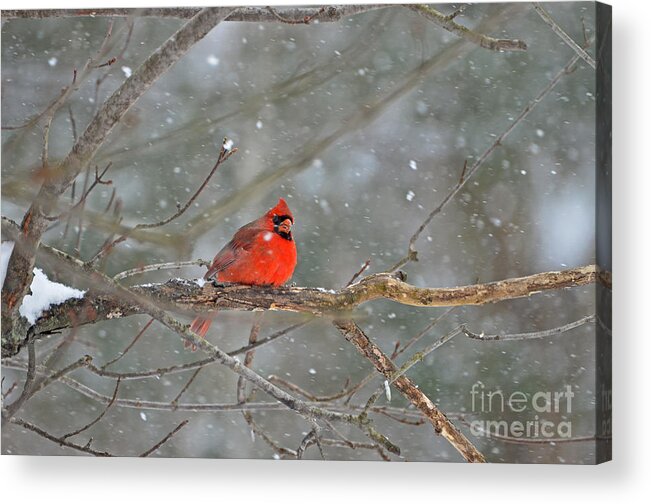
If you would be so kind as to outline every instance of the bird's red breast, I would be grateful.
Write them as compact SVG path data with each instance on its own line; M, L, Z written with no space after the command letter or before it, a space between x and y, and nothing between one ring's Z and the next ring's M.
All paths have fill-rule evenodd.
M215 277L218 281L254 285L265 285L280 286L291 278L297 262L297 252L292 230L294 218L285 200L280 198L277 204L261 217L239 229L232 238L215 257L211 266L205 276L206 280Z

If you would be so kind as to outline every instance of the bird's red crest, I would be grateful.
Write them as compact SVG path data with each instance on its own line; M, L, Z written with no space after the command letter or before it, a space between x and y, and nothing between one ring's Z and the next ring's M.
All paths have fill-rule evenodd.
M278 204L272 208L268 211L268 215L273 216L273 215L282 216L288 216L294 221L293 215L286 202L283 198L279 198Z

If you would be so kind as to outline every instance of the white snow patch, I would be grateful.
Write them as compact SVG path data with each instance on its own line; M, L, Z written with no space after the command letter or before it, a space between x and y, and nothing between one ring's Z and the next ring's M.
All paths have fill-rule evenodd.
M57 65L58 61L59 60L55 57L50 57L52 58L48 59L48 65L51 67L53 67Z
M147 420L147 416L145 412L140 412L140 418L144 421L146 422Z
M223 144L223 146L224 150L229 151L233 148L234 143L233 140L229 139L226 139Z
M260 120L259 119L256 123L256 129L262 129L263 125L262 121Z
M409 168L410 168L415 171L418 169L417 164L415 160L409 160Z
M29 323L33 325L43 312L47 310L53 305L58 305L70 299L82 299L86 291L75 289L59 283L50 281L42 270L38 268L34 268L34 277L30 287L32 294L25 296L18 312L27 319Z
M125 76L127 78L131 77L132 73L132 69L130 67L126 66L122 66L121 69Z
M414 197L415 197L415 193L413 191L409 190L405 196L406 200L410 202L413 201Z
M206 281L205 279L201 278L197 279L196 278L195 282L198 286L202 288L205 285Z
M310 375L316 375L317 371L313 368L310 368L308 371Z
M212 54L206 58L207 63L211 66L215 67L218 66L220 61L219 58Z
M11 256L14 246L14 241L6 241L1 243L0 254L0 288L3 287L9 260Z

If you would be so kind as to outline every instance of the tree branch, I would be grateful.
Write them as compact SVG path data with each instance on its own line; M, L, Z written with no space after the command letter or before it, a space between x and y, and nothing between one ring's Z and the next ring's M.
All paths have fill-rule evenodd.
M96 456L105 457L115 456L110 453L105 451L99 451L91 448L88 443L85 447L69 441L63 438L55 436L35 425L18 418L12 418L10 422L33 432L57 444L82 452Z
M352 285L336 291L310 287L286 287L272 288L231 284L205 284L202 288L194 281L174 279L162 284L146 284L126 289L74 258L52 247L41 245L40 249L47 256L78 275L95 283L112 285L112 289L91 288L83 298L70 300L52 307L42 315L30 329L35 336L103 320L145 313L139 301L145 299L178 311L199 313L225 309L251 311L257 310L290 311L320 315L348 311L364 303L378 299L389 299L402 304L424 307L479 305L530 296L541 292L590 284L595 282L598 276L594 264L561 271L553 271L481 284L443 288L414 286L405 282L405 274L401 272L370 275ZM3 341L2 357L13 355L20 349L23 343ZM8 219L2 218L3 232L13 237L17 232L16 225Z
M14 323L17 318L18 309L31 284L36 251L42 236L49 224L48 217L58 198L87 165L113 128L132 105L150 88L153 83L216 25L232 12L233 8L206 8L199 12L150 56L110 97L91 121L85 131L79 138L67 156L57 168L48 171L48 176L31 206L24 216L21 226L22 240L17 242L9 262L6 279L2 291L2 329L3 349L6 339L15 342L22 335L14 333Z
M497 39L474 31L454 21L455 15L447 16L432 7L428 5L419 4L417 5L407 5L406 7L416 12L422 16L450 32L463 38L484 48L496 51L527 51L527 46L525 42L517 39Z
M245 7L239 8L226 17L224 21L255 22L281 22L277 16L285 20L289 20L304 24L305 18L322 22L335 22L350 16L373 10L390 7L391 5L375 4L367 5L334 5L321 8L294 8L274 9L276 16L264 7ZM72 9L2 10L2 19L40 19L56 17L125 17L132 16L189 19L199 13L200 8L183 7L179 8L138 8Z
M403 375L396 379L394 384L408 400L426 416L432 424L436 433L440 434L459 451L467 462L485 462L485 458L473 445L450 421L422 391L407 377ZM387 379L392 379L398 370L388 357L370 340L357 324L349 320L341 320L333 322L345 338L355 346L357 350L369 360L379 372L383 374Z
M539 2L533 2L533 6L534 8L542 19L558 36L588 64L594 69L596 69L596 64L594 58L587 53L587 51L576 43L558 24L542 6Z
M231 284L207 284L201 287L193 281L174 279L164 283L135 286L130 288L131 293L137 297L155 299L157 303L185 312L201 313L219 310L265 310L303 312L319 315L350 310L366 302L381 299L389 299L401 304L423 307L433 307L478 305L531 296L544 291L586 285L594 282L597 276L593 265L559 271L553 271L481 284L447 288L419 287L406 283L402 273L392 274L382 273L368 276L357 283L337 291L306 287L286 287L272 288ZM38 319L33 329L36 335L72 327L74 322L79 326L94 322L146 313L132 299L110 293L91 291L80 299L73 299L51 308ZM75 313L75 321L70 317L70 313Z
M411 261L418 261L415 244L422 233L436 215L438 215L465 186L468 182L477 172L491 155L506 139L521 122L525 120L528 116L545 97L551 92L564 76L570 74L581 57L575 54L567 63L546 85L533 100L528 103L508 126L482 154L468 167L467 159L463 167L461 175L457 183L445 197L437 207L432 210L410 238L406 255L388 270L395 271Z

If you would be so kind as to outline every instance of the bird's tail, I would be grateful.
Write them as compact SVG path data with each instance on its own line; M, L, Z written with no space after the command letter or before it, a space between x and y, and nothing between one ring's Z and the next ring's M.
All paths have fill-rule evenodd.
M190 326L190 330L200 337L204 338L210 327L212 320L200 317L196 317L192 322ZM192 352L196 351L197 347L193 344L186 341L185 340L184 345L185 349L190 348Z

